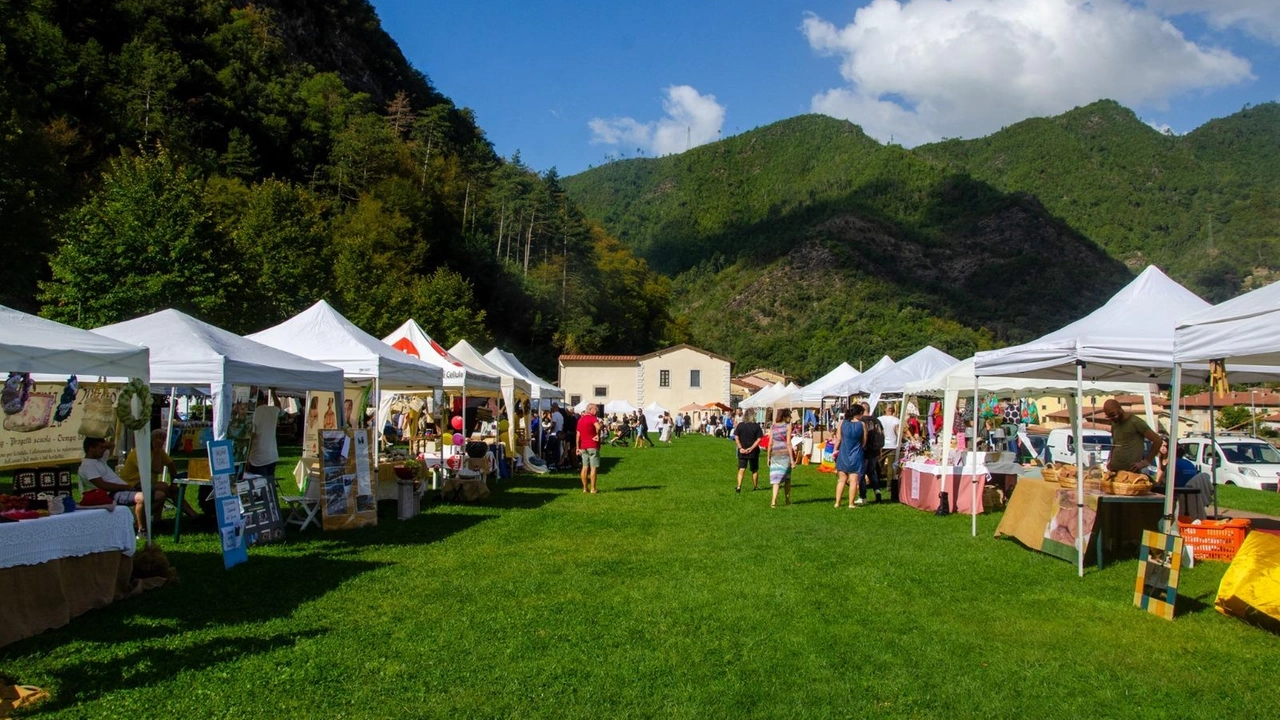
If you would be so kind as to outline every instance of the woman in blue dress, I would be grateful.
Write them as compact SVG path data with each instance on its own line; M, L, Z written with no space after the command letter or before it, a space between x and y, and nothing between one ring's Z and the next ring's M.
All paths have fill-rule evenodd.
M839 509L843 491L847 483L849 490L849 509L855 508L856 489L864 469L864 449L866 441L865 427L860 419L864 411L860 403L853 403L846 411L835 438L837 482L835 507Z

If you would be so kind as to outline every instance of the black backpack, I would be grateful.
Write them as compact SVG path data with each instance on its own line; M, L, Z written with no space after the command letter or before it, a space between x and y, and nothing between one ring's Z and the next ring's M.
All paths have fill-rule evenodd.
M866 427L867 438L865 443L864 452L867 457L878 457L885 445L885 439L883 427L878 418L870 417L863 420Z

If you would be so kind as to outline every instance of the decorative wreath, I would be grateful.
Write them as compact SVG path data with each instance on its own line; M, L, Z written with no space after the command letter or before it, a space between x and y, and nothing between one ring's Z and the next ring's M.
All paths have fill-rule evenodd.
M119 394L115 408L118 421L128 430L134 431L144 428L150 421L153 401L149 387L140 379L134 378L124 385ZM132 412L131 399L136 396L140 400L140 415L136 418Z

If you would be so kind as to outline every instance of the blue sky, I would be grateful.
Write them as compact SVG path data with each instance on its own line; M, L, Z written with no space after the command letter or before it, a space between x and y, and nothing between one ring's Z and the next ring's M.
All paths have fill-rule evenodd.
M1153 126L1181 133L1252 104L1280 100L1280 0L749 0L688 3L662 0L640 3L469 1L372 0L384 25L411 63L458 105L471 108L498 152L507 158L517 151L529 167L572 175L615 156L665 155L810 111L850 119L878 139L911 146L945 137L979 137L1027 117L1056 114L1106 96L1120 101Z

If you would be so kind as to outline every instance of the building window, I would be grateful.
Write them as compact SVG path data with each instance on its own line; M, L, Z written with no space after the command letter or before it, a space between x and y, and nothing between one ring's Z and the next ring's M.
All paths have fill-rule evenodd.
M700 375L700 370L695 369L690 371L690 388L701 388Z
M569 402L570 406L576 406L581 403L582 400L581 395L570 395Z
M595 386L593 389L593 393L594 397L599 398L606 398L608 395L608 390L607 386Z
M670 370L659 370L659 386L665 388L670 386Z

